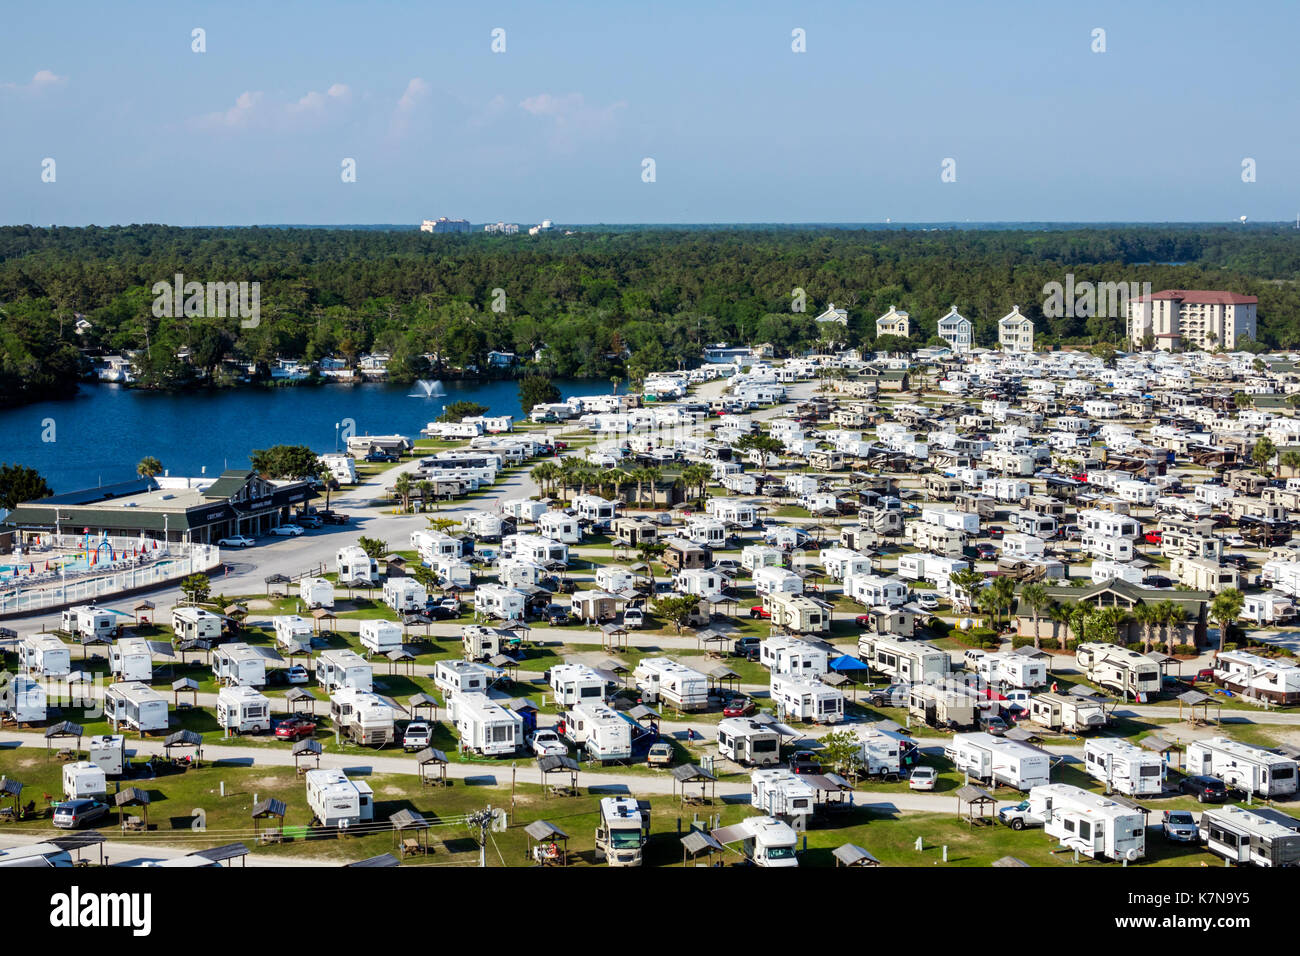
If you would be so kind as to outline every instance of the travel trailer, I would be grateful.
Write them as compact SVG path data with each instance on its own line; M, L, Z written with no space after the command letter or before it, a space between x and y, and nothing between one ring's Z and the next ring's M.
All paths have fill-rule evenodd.
M876 634L862 634L858 641L859 657L876 672L898 682L917 683L944 678L951 672L951 660L948 652L928 643L915 641L903 641Z
M830 633L831 613L827 606L802 594L769 593L764 595L762 606L769 616L771 625L793 633L815 634Z
M1242 792L1265 798L1283 797L1297 792L1297 761L1261 747L1221 737L1213 737L1188 742L1185 756L1185 767L1188 774L1220 777L1225 784Z
M442 660L435 663L434 677L436 686L446 698L465 693L485 693L490 685L498 674L497 670L478 663L461 660Z
M47 718L47 695L44 687L30 676L18 673L10 678L8 686L0 696L0 713L20 725L44 722Z
M662 699L679 711L693 711L706 709L708 702L708 680L706 676L672 659L662 657L642 658L632 674L635 684L645 703L654 703Z
M382 747L393 741L395 734L393 708L386 700L373 693L348 687L341 687L333 692L330 699L330 714L338 730L357 745Z
M313 620L296 615L282 615L271 618L276 636L277 646L282 647L290 651L305 651L311 647L314 631Z
M773 674L770 683L770 694L779 714L790 720L834 724L843 720L845 699L840 691L818 680Z
M109 777L121 776L126 768L125 749L125 738L120 735L94 735L89 740L88 755L89 761L97 766Z
M461 749L474 751L485 756L504 756L512 754L523 745L523 719L518 713L490 699L483 693L459 693L450 700L448 707L449 718L459 733Z
M118 630L117 617L112 612L100 609L93 605L63 609L61 629L79 640L94 639L112 641Z
M1099 700L1068 694L1043 693L1031 697L1029 703L1029 716L1034 722L1052 730L1078 734L1086 733L1104 728L1110 720L1104 706Z
M34 634L23 638L18 646L19 654L22 667L34 676L49 678L67 677L71 672L71 660L70 649L58 638L51 634Z
M227 731L237 734L247 733L262 734L271 728L270 712L271 704L270 699L251 687L242 686L220 687L217 697L216 712L218 724Z
M102 800L107 795L107 784L105 771L90 761L78 761L64 765L62 776L64 799L71 800L86 798L97 798Z
M946 687L934 684L914 684L908 692L908 707L909 715L922 721L931 727L957 729L975 726L980 708L979 701L972 693L960 686Z
M511 631L480 625L464 625L461 629L463 655L466 660L475 661L485 661L497 655L501 654L515 636Z
M1208 809L1202 813L1198 826L1207 850L1233 864L1266 867L1300 867L1300 834L1292 824L1282 822L1265 812L1238 806L1224 806Z
M1239 695L1282 705L1300 704L1300 666L1284 658L1266 658L1244 651L1224 651L1215 657L1213 673L1214 683Z
M797 867L796 845L799 838L793 828L787 824L770 816L751 816L736 824L711 831L711 836L721 844L741 843L743 856L752 864L760 867L773 868Z
M990 685L1003 685L1015 688L1030 689L1042 686L1047 683L1046 661L1037 658L1017 653L1005 653L987 654L980 658L978 664L978 672Z
M589 666L575 663L566 663L553 666L549 672L549 681L557 707L571 707L581 702L590 701L604 702L606 694L607 680Z
M779 763L781 735L769 724L762 723L748 717L736 717L719 720L717 727L718 751L724 757L744 766L762 766Z
M187 641L200 640L217 642L221 640L223 620L220 616L204 609L188 606L173 608L171 622L176 641Z
M367 693L373 689L373 666L349 648L323 650L315 659L315 674L318 684L329 694L337 689L346 688Z
M902 734L869 726L857 728L856 735L860 743L860 750L855 759L859 767L860 772L868 776L882 777L887 781L897 780L902 774L904 767L904 743L911 743L910 739Z
M526 595L521 591L496 584L483 584L476 588L474 594L474 614L487 618L506 620L522 620L525 615Z
M1102 857L1133 862L1145 856L1146 817L1142 810L1130 808L1080 788L1064 784L1048 784L1031 789L1028 801L1031 813L1044 820L1045 833L1057 838L1063 847L1076 850L1091 858Z
M123 724L142 734L167 730L169 726L168 707L166 699L147 685L137 682L113 683L106 688L104 702L105 715L115 731Z
M361 547L353 545L340 548L336 555L336 564L337 578L340 583L359 580L377 584L381 578L377 560L369 556Z
M595 853L597 861L602 859L610 866L626 867L642 865L643 848L649 836L650 822L649 805L628 796L608 796L600 799L600 821L595 832Z
M803 590L803 579L796 573L786 568L774 566L765 566L754 569L752 577L756 593L760 596L771 594L801 594Z
M829 668L829 656L825 648L799 638L778 635L763 640L759 646L759 662L772 673L807 679L817 678L827 673Z
M212 655L212 667L214 676L219 682L252 687L263 687L267 682L267 673L266 669L268 649L239 642L225 645L214 649Z
M403 648L403 628L398 623L382 619L368 619L361 622L359 633L360 645L372 654L384 654Z
M1159 665L1149 657L1118 645L1094 642L1085 642L1078 645L1076 651L1076 660L1089 680L1101 687L1126 697L1132 695L1140 700L1145 700L1147 696L1159 692L1162 683Z
M299 580L299 597L308 609L322 608L332 609L334 605L334 586L328 579L315 577L309 577Z
M565 714L565 734L577 747L586 751L588 758L602 763L629 760L632 754L631 723L606 704L595 699L574 704Z
M374 809L373 792L369 784L364 781L349 779L341 769L312 769L305 773L307 803L314 817L322 826L342 829L373 820Z
M751 774L751 804L754 808L788 824L798 833L805 832L815 807L817 794L816 790L800 776L785 768L768 768L755 770Z
M1086 740L1084 748L1084 768L1087 773L1105 784L1108 792L1113 790L1129 796L1147 796L1160 794L1163 789L1164 762L1159 754L1142 748L1122 738L1105 737Z
M413 578L407 577L399 577L386 579L383 589L383 602L399 614L425 611L428 600L428 593L424 586Z
M980 732L955 734L943 753L953 762L955 769L982 783L1007 786L1024 791L1050 782L1052 756L1038 747Z
M110 672L116 680L150 682L153 674L152 651L148 641L141 638L123 638L109 648Z

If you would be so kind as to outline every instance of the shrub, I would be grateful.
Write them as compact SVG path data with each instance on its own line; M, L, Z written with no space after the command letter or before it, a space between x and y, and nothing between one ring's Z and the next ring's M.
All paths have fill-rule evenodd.
M1196 652L1195 646L1191 644L1177 644L1174 648L1175 655L1184 656L1195 656Z
M1226 642L1224 645L1224 651L1235 651L1239 649L1239 644L1235 642Z
M1044 638L1040 641L1040 648L1046 650L1056 650L1060 649L1060 643L1059 639L1052 637Z
M1143 651L1144 645L1140 642L1132 642L1125 645L1128 650L1139 652Z
M1067 641L1066 646L1067 650L1073 651L1076 650L1080 642L1077 638L1072 638Z

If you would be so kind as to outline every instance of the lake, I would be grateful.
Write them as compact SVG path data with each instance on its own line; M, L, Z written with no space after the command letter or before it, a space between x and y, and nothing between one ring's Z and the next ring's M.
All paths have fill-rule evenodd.
M356 434L402 434L413 437L449 403L467 399L486 405L492 413L521 415L516 381L465 382L446 381L443 395L412 397L419 387L378 383L238 389L168 393L129 389L113 384L84 384L75 399L38 403L0 412L0 462L25 464L41 473L56 493L133 479L137 462L148 454L158 458L173 476L212 476L227 468L249 467L249 452L276 444L306 444L319 453L336 450L336 423L352 418ZM609 391L609 381L554 380L563 397Z

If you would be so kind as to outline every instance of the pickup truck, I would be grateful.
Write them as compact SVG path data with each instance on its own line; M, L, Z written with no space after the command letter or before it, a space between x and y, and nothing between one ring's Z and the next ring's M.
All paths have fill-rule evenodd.
M544 729L534 732L528 739L529 744L535 756L568 755L568 747L554 730Z
M1043 826L1046 822L1041 816L1030 812L1029 801L1022 801L1021 803L1004 807L998 810L997 814L999 821L1015 830L1022 830L1028 827L1034 827Z

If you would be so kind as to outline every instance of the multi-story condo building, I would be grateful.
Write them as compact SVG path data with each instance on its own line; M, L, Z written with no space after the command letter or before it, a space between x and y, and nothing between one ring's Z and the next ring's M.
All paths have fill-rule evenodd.
M437 219L425 219L421 225L421 231L433 233L456 233L469 232L471 228L469 221L465 219L449 219L444 216Z
M1187 290L1166 290L1127 301L1127 333L1131 342L1140 346L1149 341L1160 350L1193 349L1209 350L1219 346L1230 350L1236 348L1242 339L1256 337L1256 323L1257 297L1223 291Z

